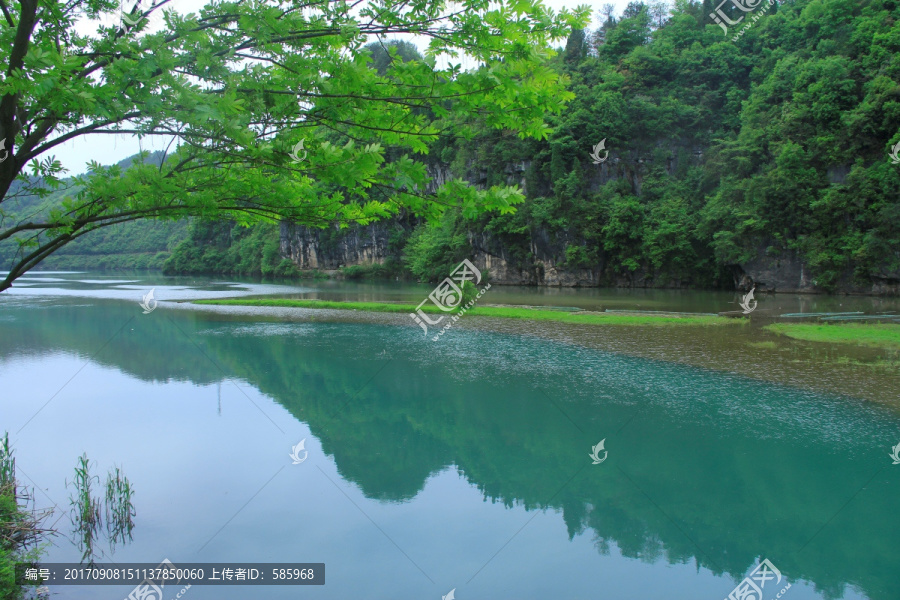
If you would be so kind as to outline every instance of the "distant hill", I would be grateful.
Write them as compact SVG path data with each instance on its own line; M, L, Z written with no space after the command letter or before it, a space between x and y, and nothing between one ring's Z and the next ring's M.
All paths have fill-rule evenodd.
M147 219L111 226L86 235L67 245L46 259L38 266L37 270L109 270L160 269L174 247L188 235L188 220L170 221ZM16 181L10 191L10 195L21 194L4 203L4 210L9 214L19 216L42 213L46 207L57 205L62 197L76 193L78 188L69 187L59 190L45 198L24 194L25 182ZM0 243L0 270L7 270L14 259L17 249L15 243ZM163 152L154 152L144 158L145 163L159 164L163 157ZM139 155L134 155L116 163L125 170L140 159Z

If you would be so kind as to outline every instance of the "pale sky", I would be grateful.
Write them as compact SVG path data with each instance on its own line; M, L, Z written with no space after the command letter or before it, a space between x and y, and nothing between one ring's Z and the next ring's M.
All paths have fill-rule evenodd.
M172 139L155 136L141 140L133 135L115 135L103 134L76 138L58 146L50 153L42 155L39 159L44 160L52 153L68 171L64 176L70 176L85 173L88 161L95 161L105 165L113 164L144 149L150 151L164 149ZM593 18L588 27L594 29L599 26L598 12L604 4L611 3L616 6L616 14L620 15L630 0L545 0L546 5L555 10L585 4L592 8ZM180 12L196 11L206 3L202 0L175 0L169 5ZM79 30L84 33L96 30L96 23L80 23ZM558 45L565 44L562 39Z

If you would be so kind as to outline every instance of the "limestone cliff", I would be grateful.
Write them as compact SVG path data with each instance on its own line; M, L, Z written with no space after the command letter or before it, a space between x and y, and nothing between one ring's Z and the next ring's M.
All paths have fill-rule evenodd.
M644 267L630 273L607 260L601 250L597 264L574 267L566 262L566 248L571 245L583 245L583 240L570 239L566 231L550 231L540 228L531 231L525 248L507 243L486 231L469 231L468 237L471 248L470 260L496 284L578 287L695 288L705 285L686 275L655 273ZM413 229L415 222L394 219L362 227L321 230L287 224L281 226L281 251L302 269L334 270L347 266L383 263L390 254L388 244L391 234L399 228ZM812 270L794 250L775 251L762 244L753 259L739 264L726 265L735 289L747 290L754 286L761 291L815 293L826 292L811 274ZM703 148L677 144L656 147L647 151L610 152L604 163L587 165L585 184L594 192L610 181L625 179L635 195L640 196L642 181L653 161L664 160L667 172L672 174L689 164L697 164L703 160ZM862 280L855 279L850 266L832 287L834 292L885 295L900 295L900 269L886 267ZM524 161L510 164L505 170L508 185L518 184L527 194L525 174L531 163ZM428 192L452 177L448 167L429 165L428 172L432 179ZM487 174L470 164L467 179L476 186L487 184ZM836 168L828 173L833 182L841 180L848 169ZM730 288L726 274L722 284ZM534 190L539 195L547 190Z

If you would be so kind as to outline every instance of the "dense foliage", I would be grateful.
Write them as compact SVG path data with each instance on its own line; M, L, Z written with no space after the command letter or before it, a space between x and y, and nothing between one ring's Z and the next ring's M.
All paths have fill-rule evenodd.
M75 239L105 227L146 218L173 219L192 217L233 220L244 225L288 219L309 225L367 223L404 211L434 218L448 208L460 208L470 216L486 210L509 210L522 196L509 186L476 189L457 179L424 192L430 181L422 163L413 159L441 136L467 136L494 127L513 130L523 137L547 136L546 114L558 111L569 96L559 75L544 65L551 43L587 20L587 9L555 12L529 0L491 2L464 0L459 3L376 0L350 4L337 0L263 0L209 3L197 13L182 14L169 10L167 3L133 4L124 16L116 0L19 0L0 20L0 215L0 240L17 247L0 290ZM125 169L91 163L88 174L74 178L73 191L36 211L22 211L13 206L24 194L47 200L65 184L61 166L50 153L71 139L126 133L172 141L160 164L140 163ZM421 60L404 61L397 48L373 69L369 42L383 42L399 34L414 34L428 41ZM464 71L458 61L462 52L482 66Z
M70 269L115 270L161 269L177 243L186 237L188 232L188 221L168 221L147 219L122 223L97 230L89 236L76 239L46 258L41 264L41 268L60 270ZM79 192L80 188L75 178L62 179L60 188L46 195L28 193L29 182L15 182L11 189L11 197L4 205L5 214L33 214L47 213ZM13 240L0 241L0 263L3 267L14 264L20 249ZM140 156L127 157L115 166L119 169L127 169L137 161L158 165L163 157L162 153L153 153L141 160Z
M402 267L419 279L439 279L454 263L479 251L499 253L522 272L534 272L549 261L569 272L596 272L599 282L639 285L731 286L742 265L768 257L798 256L820 290L900 278L900 168L888 155L900 139L900 4L895 0L798 0L761 6L727 34L709 16L718 3L680 0L668 12L659 5L631 4L618 18L606 7L598 30L573 29L563 49L546 64L570 84L573 97L562 114L546 116L554 131L545 139L523 139L503 129L480 129L472 138L438 137L430 146L427 164L487 188L521 184L527 197L514 213L471 215L454 208L402 238L402 264L394 260L384 274L395 275ZM267 229L273 239L248 246L243 233L229 236L239 242L232 257L213 265L205 227L196 226L169 265L170 271L276 272L282 263L274 254L262 261L261 246L275 247L276 228ZM609 153L604 163L595 165L589 153L603 139ZM396 48L406 62L423 60L408 44ZM386 53L371 47L374 68L383 68Z
M799 0L774 7L734 42L708 19L712 4L679 2L661 27L646 5L632 4L620 19L610 18L592 36L574 32L555 67L572 77L575 98L561 116L550 120L555 132L547 141L523 141L488 132L473 144L461 144L448 153L459 164L477 164L490 184L507 179L508 165L529 160L525 178L529 198L515 215L485 216L454 231L490 231L526 265L538 231L549 232L553 257L570 268L597 268L611 276L634 275L707 284L729 278L727 268L766 255L797 251L825 290L851 268L860 280L900 269L900 167L889 160L889 147L900 141L900 10L893 0ZM604 138L611 155L604 165L593 165L588 152ZM454 235L431 234L435 247L453 247ZM413 248L413 265L433 249Z
M709 16L716 4L679 0L670 12L633 2L618 19L607 9L602 26L595 31L573 30L563 50L549 63L555 71L571 78L573 97L563 114L547 117L554 130L547 140L524 140L500 130L483 130L473 139L439 139L432 147L430 161L486 187L523 182L527 200L512 214L488 214L472 218L450 210L438 224L421 224L404 249L407 267L419 278L438 279L454 263L480 249L487 238L516 266L527 272L547 258L568 271L584 269L600 272L599 281L656 285L733 286L733 271L749 261L797 253L821 289L832 289L841 282L864 283L875 277L900 278L900 167L889 159L890 148L900 140L900 4L894 0L797 0L758 8L758 19L732 27L727 35ZM595 165L589 154L602 139L609 154L605 163Z
M219 222L198 220L191 223L188 238L181 243L163 266L166 273L225 273L249 275L277 276L282 277L300 274L289 259L281 257L277 225L263 223L247 228L235 226L233 222Z

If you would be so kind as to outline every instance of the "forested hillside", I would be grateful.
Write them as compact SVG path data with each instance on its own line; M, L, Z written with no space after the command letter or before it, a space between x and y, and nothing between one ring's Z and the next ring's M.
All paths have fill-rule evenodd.
M633 3L622 17L587 35L575 31L556 65L572 77L576 98L555 125L548 143L523 144L496 134L451 152L457 164L467 160L488 171L488 180L505 177L504 166L519 160L531 161L525 175L529 200L513 217L483 218L476 226L458 222L453 228L492 232L526 261L537 230L547 231L559 252L556 258L571 268L598 268L610 279L624 275L663 284L674 279L701 285L716 282L729 283L736 271L768 257L785 258L797 254L819 288L900 277L900 167L889 159L890 146L900 141L900 11L894 1L811 0L778 4L735 42L709 21L712 3L679 3L670 18L654 22L647 8ZM592 163L588 151L604 138L611 158L599 166Z
M497 257L521 273L523 282L541 283L546 267L575 274L577 284L721 286L747 285L756 273L798 266L809 287L820 290L889 288L900 280L900 166L890 161L890 147L900 141L900 9L894 0L800 0L757 9L765 13L738 37L739 25L727 34L708 17L716 6L709 2L678 2L669 15L634 2L619 18L606 11L603 26L594 31L574 31L552 65L571 77L575 98L561 117L548 119L554 130L547 141L524 141L503 132L485 132L471 140L443 140L428 156L433 167L484 185L522 182L528 198L513 215L487 215L474 221L449 213L438 227L419 226L404 249L405 266L419 277L438 277L448 263L479 252ZM602 140L609 153L605 162L596 165L589 153Z
M442 277L447 265L467 256L478 256L496 279L536 284L705 287L764 286L816 290L896 292L900 289L900 165L891 162L891 147L900 142L900 9L896 0L802 0L759 6L727 34L710 17L717 4L679 0L670 11L634 2L618 17L606 8L598 30L574 30L558 55L550 59L553 68L569 77L575 97L561 115L546 117L553 130L547 140L523 140L504 131L482 131L470 139L441 139L423 159L439 178L462 177L482 186L520 183L527 197L514 214L489 214L470 220L458 212L446 214L441 223L428 225L402 216L380 226L389 232L373 251L379 263L388 259L391 274L409 273L419 278ZM166 265L169 272L207 271L290 275L297 270L284 258L295 239L273 225L257 225L251 230L196 223ZM326 230L310 243L335 246L349 231ZM409 44L400 44L404 60L421 60ZM332 262L345 267L353 264L339 257Z
M142 220L114 225L73 241L42 261L40 268L46 270L88 269L95 270L161 269L174 246L187 236L188 223L184 221ZM73 179L63 179L58 189L43 197L29 192L37 186L34 181L17 181L11 190L9 206L0 216L12 219L38 215L48 212L64 198L77 195L80 189ZM22 249L12 240L0 241L0 270L5 269ZM131 156L119 162L116 166L123 170L140 160L140 156ZM162 153L149 153L142 160L147 163L158 164L162 157Z

